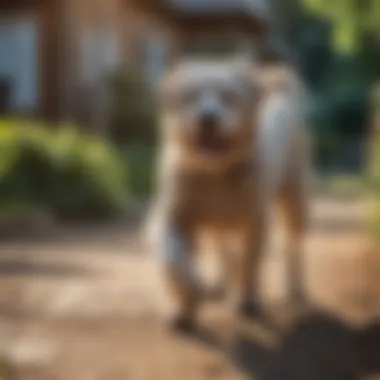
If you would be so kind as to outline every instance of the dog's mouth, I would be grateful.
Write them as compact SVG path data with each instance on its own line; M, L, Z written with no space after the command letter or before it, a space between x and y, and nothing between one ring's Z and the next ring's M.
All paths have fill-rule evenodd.
M220 134L213 131L209 131L205 130L206 131L199 132L197 136L197 145L199 149L202 153L211 154L219 154L223 153L230 148L230 140Z

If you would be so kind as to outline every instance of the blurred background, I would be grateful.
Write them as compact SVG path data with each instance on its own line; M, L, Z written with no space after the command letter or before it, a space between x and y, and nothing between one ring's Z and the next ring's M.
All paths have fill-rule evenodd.
M1 187L1 201L9 205L9 197L13 198L11 203L59 202L62 195L53 194L54 181L63 179L60 173L48 174L48 165L54 172L57 149L45 150L52 147L48 139L54 139L61 156L71 155L69 138L88 145L102 144L107 152L119 156L121 168L129 166L129 183L115 183L115 187L125 186L125 192L140 197L150 193L151 166L155 141L155 104L152 86L170 62L184 55L217 55L242 54L260 62L290 61L298 68L310 90L311 96L307 112L314 138L315 162L322 175L359 174L368 162L368 154L376 135L376 114L379 104L378 84L380 65L379 5L377 1L271 0L236 1L230 0L157 0L153 1L115 0L48 0L3 0L1 7L0 32L0 111L2 115L2 137L4 166ZM18 140L16 130L25 128L34 140L29 142L33 160L22 160L24 164L17 164L9 139ZM44 176L49 185L36 177L20 180L13 179L22 170ZM104 195L100 203L119 203L115 188L115 194ZM82 200L71 200L80 203L93 196L83 189ZM99 176L105 175L103 167L95 167ZM120 181L120 175L115 174L115 182ZM102 165L107 165L106 159L102 159Z
M311 238L313 249L330 257L327 268L347 265L336 260L350 250L347 277L361 276L351 288L369 292L360 271L380 250L367 248L364 237L380 239L380 0L2 0L0 6L0 272L0 353L13 360L22 369L12 370L4 360L4 373L22 379L126 379L126 373L138 363L134 358L128 370L123 367L125 352L114 353L113 360L101 360L95 375L85 375L101 355L86 328L75 322L72 326L63 316L80 314L94 323L101 323L103 333L96 342L109 349L131 339L145 351L144 337L135 334L138 328L122 325L118 331L119 316L130 316L127 305L153 296L139 293L150 280L150 262L137 242L137 228L154 185L152 180L157 142L154 85L166 67L181 56L224 56L239 54L260 63L285 62L293 64L302 76L311 94L306 112L312 134L317 181L315 195L315 225ZM189 378L238 378L233 370L210 366L203 374L202 363L209 357L200 351L190 362ZM155 370L151 373L143 366L133 371L130 379L160 378ZM152 333L153 324L144 327L157 347L168 343ZM317 288L328 275L322 269L313 271ZM86 271L95 272L100 268L105 271L97 280L87 278ZM82 342L64 341L65 336L82 336ZM174 370L170 361L166 370L184 374L181 369ZM76 354L80 346L87 356ZM103 316L102 322L94 322L99 315ZM133 358L136 352L125 348Z
M56 159L43 146L49 138L58 140L70 130L73 138L90 146L97 143L108 145L104 149L121 157L121 167L129 166L129 183L114 183L120 192L120 186L139 197L150 192L150 175L155 139L155 107L152 85L170 62L183 55L227 55L233 53L244 54L254 60L267 61L285 60L294 63L303 76L312 94L307 114L314 137L316 165L323 175L359 174L368 161L368 147L373 145L379 97L377 91L380 66L379 6L376 1L270 0L235 1L229 0L126 1L116 0L50 0L3 0L1 7L0 32L0 111L2 115L2 136L4 167L1 185L1 201L9 207L11 203L59 202L61 195L53 194L54 181L63 179L61 173L53 178L47 171ZM29 147L35 161L23 160L23 164L18 164L9 140L14 131L25 127L35 140L43 139L41 146ZM50 184L44 184L36 177L20 180L13 179L23 170L43 176ZM107 208L118 202L120 194L107 194L99 201ZM85 198L94 196L83 189L82 199L65 202L86 202ZM56 143L62 147L70 138L63 138ZM99 175L104 175L104 168L98 167ZM120 175L115 175L115 182L120 181ZM37 137L41 129L45 135ZM70 155L67 150L60 155Z

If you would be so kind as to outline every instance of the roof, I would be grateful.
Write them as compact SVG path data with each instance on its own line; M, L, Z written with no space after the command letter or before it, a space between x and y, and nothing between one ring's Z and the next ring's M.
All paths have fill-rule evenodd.
M197 15L213 13L211 14L215 14L248 13L255 17L267 19L269 15L269 8L267 0L167 0L170 5L179 11Z

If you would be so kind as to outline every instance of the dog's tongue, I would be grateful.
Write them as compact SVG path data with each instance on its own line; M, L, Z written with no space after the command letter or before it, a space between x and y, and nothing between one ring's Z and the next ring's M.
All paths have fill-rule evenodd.
M198 143L202 151L208 154L215 154L219 153L223 151L227 148L227 144L226 140L219 136L215 134L211 133L203 133L199 136Z

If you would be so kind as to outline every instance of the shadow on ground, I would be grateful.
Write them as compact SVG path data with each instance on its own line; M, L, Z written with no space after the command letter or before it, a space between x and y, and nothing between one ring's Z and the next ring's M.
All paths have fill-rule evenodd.
M380 373L380 324L375 324L359 331L346 326L338 320L322 313L316 313L301 320L293 331L283 338L278 350L275 352L264 349L257 343L244 336L236 336L230 351L234 362L253 378L263 380L359 380L366 376Z
M33 262L23 259L12 258L0 261L0 277L2 278L14 276L19 276L28 277L32 276L45 277L81 277L90 275L91 272L82 267L74 264L54 263Z
M276 349L267 347L261 342L245 333L237 333L227 345L218 339L218 335L209 330L201 329L189 336L194 342L225 354L237 368L247 375L249 379L260 380L362 380L380 373L380 323L375 323L359 330L350 327L324 312L317 312L301 319L295 327L281 338L279 344Z

